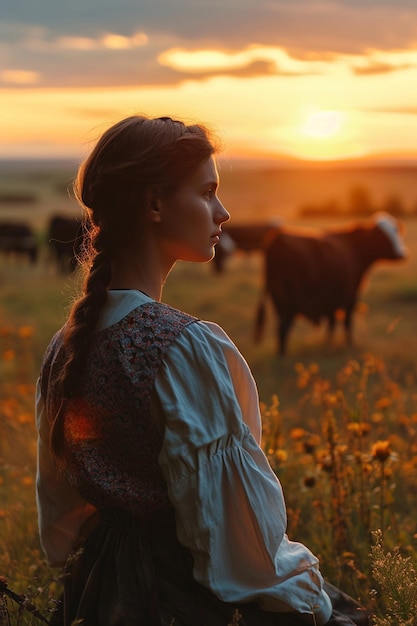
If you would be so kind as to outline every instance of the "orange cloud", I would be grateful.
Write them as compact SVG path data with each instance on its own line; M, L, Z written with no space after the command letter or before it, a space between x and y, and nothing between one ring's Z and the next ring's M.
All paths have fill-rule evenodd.
M96 41L91 38L84 37L66 36L61 38L57 40L57 44L59 48L63 49L85 51L93 50L97 48Z
M396 50L386 51L374 49L368 50L362 56L350 57L353 61L350 65L351 70L354 74L359 76L364 75L368 75L387 74L399 71L408 70L417 67L417 50L414 48L407 50Z
M0 71L0 82L6 84L12 85L29 86L34 86L39 82L40 78L40 74L34 71L11 69Z
M412 65L408 64L398 65L381 62L372 62L372 61L364 65L358 66L353 65L352 70L355 75L364 75L385 74L413 67Z
M104 47L112 49L126 49L144 46L148 41L148 36L144 33L137 33L130 37L114 34L109 33L102 37L101 42Z
M106 33L96 38L92 38L73 36L67 36L59 38L55 41L55 45L61 49L80 50L85 51L102 49L123 50L141 47L147 44L148 40L148 36L142 32L138 32L129 37L114 33Z
M252 45L242 50L233 52L214 49L189 50L182 48L174 48L166 50L158 56L158 62L178 72L195 77L211 75L226 75L243 76L266 75L273 74L289 76L299 76L318 72L322 70L323 65L320 61L316 62L312 61L307 62L290 57L286 51L280 47Z

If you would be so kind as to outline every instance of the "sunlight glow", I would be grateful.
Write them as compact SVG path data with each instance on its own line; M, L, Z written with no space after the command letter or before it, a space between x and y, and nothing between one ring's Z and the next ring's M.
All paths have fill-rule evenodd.
M323 110L310 113L301 129L301 132L310 137L321 139L332 137L339 133L343 125L345 119L345 115L342 112L333 110Z
M354 158L363 158L369 150L363 130L364 122L364 117L354 110L323 109L316 107L304 107L295 112L287 124L275 127L273 133L278 145L282 146L286 152L297 158L320 161L327 160L336 160Z

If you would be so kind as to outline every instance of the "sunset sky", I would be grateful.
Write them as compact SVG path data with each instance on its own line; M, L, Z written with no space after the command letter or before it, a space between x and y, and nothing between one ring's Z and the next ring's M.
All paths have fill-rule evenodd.
M0 157L29 157L82 156L92 140L118 118L135 113L175 116L208 124L221 136L227 156L331 160L373 157L417 159L417 2L413 0L209 0L70 0L16 0L2 3L0 29Z

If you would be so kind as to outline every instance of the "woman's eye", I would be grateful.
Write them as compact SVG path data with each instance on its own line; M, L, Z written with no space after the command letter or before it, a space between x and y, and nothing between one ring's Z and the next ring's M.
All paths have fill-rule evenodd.
M213 196L215 192L214 188L207 189L204 195L209 199L211 199Z

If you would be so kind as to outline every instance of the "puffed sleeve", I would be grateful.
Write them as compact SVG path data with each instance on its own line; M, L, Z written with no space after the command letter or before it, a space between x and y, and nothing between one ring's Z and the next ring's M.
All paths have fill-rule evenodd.
M257 601L266 611L296 611L307 616L314 613L317 624L324 624L331 615L330 601L323 589L323 580L319 570L317 558L302 544L289 541L286 532L286 511L281 486L259 445L260 423L258 395L254 381L247 364L227 335L216 325L199 321L189 326L169 349L157 378L155 389L161 413L165 421L164 438L159 460L168 488L170 499L176 510L178 539L193 553L195 579L210 589L222 600L229 602Z
M74 547L81 533L82 528L95 512L95 508L80 497L57 471L49 452L49 425L40 389L40 382L38 381L36 391L36 424L38 432L38 453L37 462L36 493L38 512L38 522L41 545L49 564L53 566L60 566L64 564L70 552Z

